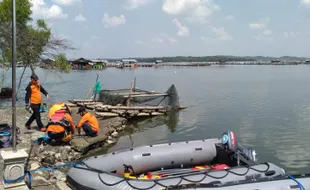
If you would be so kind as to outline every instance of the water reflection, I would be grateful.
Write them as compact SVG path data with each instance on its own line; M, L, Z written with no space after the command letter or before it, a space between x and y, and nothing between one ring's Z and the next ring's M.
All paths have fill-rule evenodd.
M142 145L158 143L167 141L169 133L174 133L178 124L179 120L179 112L172 112L164 116L159 116L148 118L142 118L129 121L127 128L125 128L124 132L124 136L120 137L120 138L115 146L108 150L108 152L127 148L135 146L142 146Z

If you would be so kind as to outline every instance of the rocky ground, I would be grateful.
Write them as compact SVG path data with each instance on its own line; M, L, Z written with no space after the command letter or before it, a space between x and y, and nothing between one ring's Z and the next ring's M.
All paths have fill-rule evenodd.
M17 125L20 129L20 134L18 134L17 149L24 149L29 154L29 158L26 167L32 170L53 165L57 165L69 162L77 161L86 156L93 153L100 148L110 145L116 142L120 132L124 130L127 120L123 118L114 118L102 120L98 118L100 125L100 131L98 137L87 137L75 135L70 143L66 145L39 145L33 142L39 136L43 136L47 135L43 132L38 131L36 127L30 130L24 128L24 125L31 114L26 111L24 107L18 107L16 119ZM67 189L65 183L66 177L65 173L68 168L64 168L58 170L39 172L34 173L34 178L32 182L32 189L38 190L42 189L46 190ZM11 124L11 108L6 109L0 109L0 119L1 123L6 123ZM79 122L80 116L76 114L76 108L73 108L73 112L72 116L75 123ZM46 112L41 114L43 124L47 124L47 116ZM1 158L0 163L0 170L3 171L3 161ZM0 176L2 180L2 172L0 172ZM37 125L34 121L33 126Z

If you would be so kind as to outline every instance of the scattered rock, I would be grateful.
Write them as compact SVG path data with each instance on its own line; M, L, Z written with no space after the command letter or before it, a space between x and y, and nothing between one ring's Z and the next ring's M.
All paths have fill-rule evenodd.
M48 171L43 171L42 177L43 177L47 180L49 180L51 177L51 173Z
M108 131L107 129L108 133L110 133L111 134L114 130L114 128L112 127L108 127Z
M30 169L31 170L35 170L39 168L40 168L40 166L38 162L35 162L31 164Z
M115 138L116 137L118 136L118 132L116 131L115 131L110 135Z
M110 136L108 136L108 140L111 140L113 138Z
M55 158L59 161L63 160L62 159L62 155L60 153L56 153L55 156Z
M54 165L55 161L56 161L56 157L53 155L47 155L49 156L45 156L44 159L43 157L41 162L44 167L48 167L52 165Z
M68 160L68 152L67 154L68 150L64 149L64 151L63 149L61 153L62 157L62 160Z
M78 152L83 152L83 151L88 145L87 140L86 142L85 138L81 137L79 137L72 139L71 143L72 147L72 149L73 149Z
M45 177L40 176L35 176L32 181L32 185L33 187L46 186L51 184L44 178Z
M57 182L56 184L59 189L62 190L72 190L65 184L67 183L61 182Z
M58 170L53 170L52 173L52 178L54 178L58 180L60 180L67 177L66 176L66 175Z
M103 134L99 134L98 136L94 137L86 137L76 138L71 141L72 149L73 149L78 152L80 152L83 154L88 153L86 152L95 148L103 146L105 141L107 138L107 136Z
M106 140L107 144L113 144L115 142L112 140L107 140L107 142Z

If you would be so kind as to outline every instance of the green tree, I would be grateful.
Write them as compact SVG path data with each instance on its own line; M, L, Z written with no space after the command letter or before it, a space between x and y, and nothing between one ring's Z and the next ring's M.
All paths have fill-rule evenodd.
M57 69L58 67L60 71L69 72L71 71L71 66L72 65L68 64L66 56L64 53L62 53L60 54L55 57L55 66Z
M32 20L31 15L32 13L31 8L31 4L29 0L16 0L16 16L17 36L16 40L17 44L17 62L25 67L20 80L19 84L23 78L24 72L28 66L31 68L32 73L35 73L35 68L38 63L44 58L51 58L65 51L74 49L67 40L54 36L44 20L37 20L35 26L31 25ZM6 69L2 73L3 83L1 79L0 88L3 85L6 71L10 68L11 59L10 57L12 54L12 14L11 10L12 0L3 0L0 4L0 54L1 60L0 62L2 69ZM66 73L69 70L60 64L61 67L55 69L60 70L65 69Z

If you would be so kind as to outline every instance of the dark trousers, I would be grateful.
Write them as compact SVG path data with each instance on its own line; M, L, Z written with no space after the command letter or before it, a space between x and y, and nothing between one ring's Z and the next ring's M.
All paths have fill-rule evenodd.
M36 120L37 126L40 128L38 129L44 128L44 127L41 120L40 109L41 104L31 104L30 106L33 111L32 115L31 116L27 122L26 121L26 126L30 126L34 120Z
M89 136L93 137L97 135L97 132L93 131L92 127L89 123L85 122L82 126L83 129L86 135Z
M65 136L65 132L56 133L54 132L49 131L48 134L48 136L52 139L56 140L57 141L61 141Z

